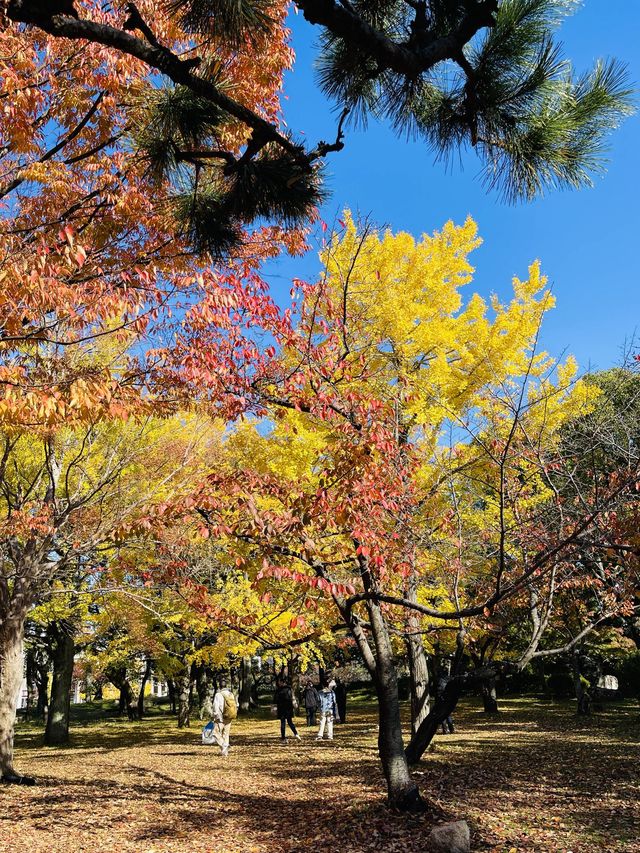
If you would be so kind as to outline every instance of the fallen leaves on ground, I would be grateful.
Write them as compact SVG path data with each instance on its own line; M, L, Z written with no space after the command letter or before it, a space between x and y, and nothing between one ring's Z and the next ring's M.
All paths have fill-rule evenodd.
M161 853L212 851L219 853L290 853L327 847L343 853L428 853L426 840L434 822L465 817L473 828L474 850L514 853L628 853L640 850L638 717L635 709L609 710L586 721L576 719L569 706L554 706L529 700L506 701L502 714L488 719L470 699L456 715L457 734L436 737L435 746L414 774L429 803L429 811L420 818L397 814L384 805L384 782L377 758L374 708L358 707L344 726L338 726L334 742L315 742L315 732L301 727L302 740L281 744L274 720L239 720L232 725L232 750L225 760L216 748L200 745L199 726L178 731L172 718L154 717L139 723L106 721L75 728L70 748L44 748L36 728L23 726L16 741L19 771L36 775L40 784L33 788L6 786L0 788L0 851L15 853L99 853L109 850Z

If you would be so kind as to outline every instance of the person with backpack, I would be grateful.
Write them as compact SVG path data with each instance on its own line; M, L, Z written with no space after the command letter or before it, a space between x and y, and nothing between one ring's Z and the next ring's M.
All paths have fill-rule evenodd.
M314 726L316 721L316 713L319 706L319 695L317 690L310 679L308 680L303 694L303 704L306 710L307 722L307 726Z
M301 740L292 718L294 709L293 696L292 690L288 682L284 679L280 679L277 683L277 688L274 697L274 704L276 707L276 713L280 721L281 741L286 743L286 726L288 724L296 739Z
M227 757L229 749L229 739L231 723L237 716L238 705L234 695L228 687L227 679L221 678L213 702L213 717L215 733L215 740L220 746L222 755Z
M319 728L317 736L317 740L322 740L326 727L327 737L328 740L333 740L333 728L334 720L339 721L336 698L334 691L329 684L325 683L319 694L320 705L319 703L320 719Z

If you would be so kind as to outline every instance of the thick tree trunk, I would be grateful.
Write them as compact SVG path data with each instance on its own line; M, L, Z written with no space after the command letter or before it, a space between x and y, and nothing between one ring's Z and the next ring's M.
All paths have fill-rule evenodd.
M196 691L198 696L199 712L199 716L200 720L213 718L213 700L215 692L213 674L209 667L203 665L195 670ZM194 670L192 668L192 678L194 674Z
M481 688L483 701L483 708L485 713L490 714L495 714L499 712L496 688L496 678L488 678L482 682Z
M119 697L119 714L126 713L129 721L133 721L138 718L137 701L129 680L126 675L119 685L120 694Z
M189 668L184 673L179 676L177 680L178 692L178 728L190 727L191 680Z
M387 782L388 799L391 805L404 811L417 812L424 811L425 807L417 786L410 774L404 748L398 692L397 675L387 626L378 604L371 602L368 607L372 633L376 649L376 688L378 697L379 717L379 729L378 746L384 774Z
M546 685L546 678L544 662L544 658L535 658L532 663L534 673L538 682L538 689L541 695L545 695L547 690Z
M44 740L47 745L60 745L68 743L69 737L69 721L71 690L74 663L75 647L72 629L68 626L63 624L55 624L51 630L54 639L52 656L53 670L50 701Z
M13 766L14 729L17 704L23 676L23 647L24 613L19 616L7 618L0 629L0 778L5 782L33 784L34 780L29 777L23 777L16 773Z
M144 702L146 685L151 675L152 667L152 659L147 658L144 671L141 682L137 702L137 707L138 719L142 719L145 713Z

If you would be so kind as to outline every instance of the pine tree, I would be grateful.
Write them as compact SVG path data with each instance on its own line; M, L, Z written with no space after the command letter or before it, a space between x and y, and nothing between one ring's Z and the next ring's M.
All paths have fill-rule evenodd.
M7 18L38 27L53 36L92 41L137 58L169 80L166 86L147 89L133 111L134 138L153 176L174 186L172 211L181 230L196 248L222 257L242 241L242 225L264 219L288 226L305 223L324 197L321 164L329 152L342 150L347 123L365 123L370 115L388 120L399 135L417 135L439 155L447 156L470 145L482 161L484 181L510 201L529 200L552 188L584 186L604 167L607 135L632 108L625 68L616 60L598 62L591 71L578 76L563 56L555 33L563 17L576 9L577 0L315 0L296 0L306 19L322 29L317 64L319 85L341 111L335 141L306 147L279 126L277 111L251 106L228 85L219 50L238 61L252 62L256 46L283 36L285 7L277 0L167 0L153 26L170 33L172 24L191 38L186 47L159 38L133 2L126 5L127 20L82 6L82 18L70 2L44 4L35 0L9 0Z

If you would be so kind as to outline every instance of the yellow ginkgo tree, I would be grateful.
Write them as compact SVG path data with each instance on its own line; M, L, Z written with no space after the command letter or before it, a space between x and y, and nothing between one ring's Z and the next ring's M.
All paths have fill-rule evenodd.
M192 500L212 532L240 552L252 548L255 582L265 587L286 582L305 592L305 600L330 599L351 634L377 688L380 713L379 747L391 802L404 808L421 808L419 793L409 774L401 730L392 640L399 629L407 639L412 666L425 675L422 633L434 626L456 627L461 647L473 630L464 620L487 620L503 601L519 594L530 578L549 572L556 550L575 542L599 515L577 505L547 537L536 541L535 531L546 509L559 506L546 466L562 424L593 406L594 392L575 379L576 367L570 359L563 366L537 348L541 321L554 302L538 263L533 263L525 280L514 279L511 301L462 297L474 271L468 256L480 243L473 220L417 239L406 233L381 232L346 215L343 230L322 250L323 274L318 284L296 283L301 297L297 324L278 337L279 352L270 369L252 384L256 404L267 417L257 427L243 426L226 439L227 469L220 468ZM446 709L441 704L415 726L423 734ZM408 750L416 758L420 738Z

